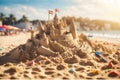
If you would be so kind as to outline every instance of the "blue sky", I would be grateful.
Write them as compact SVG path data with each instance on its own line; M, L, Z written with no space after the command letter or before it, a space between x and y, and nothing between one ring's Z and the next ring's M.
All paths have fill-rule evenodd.
M8 6L19 5L23 5L32 6L40 8L53 8L57 7L60 8L64 7L69 4L67 0L0 0L0 5L2 6L6 6L4 5ZM61 7L61 5L62 5L62 6Z
M120 0L0 0L0 12L2 12L6 14L7 16L11 13L15 15L18 19L22 17L23 14L27 16L30 20L37 19L37 18L39 19L43 19L47 20L47 13L49 9L54 10L55 8L59 8L60 10L59 17L66 16L71 16L80 17L80 16L84 17L88 17L92 19L100 19L107 20L118 21L119 23L120 19ZM51 20L52 18L55 15L51 15Z

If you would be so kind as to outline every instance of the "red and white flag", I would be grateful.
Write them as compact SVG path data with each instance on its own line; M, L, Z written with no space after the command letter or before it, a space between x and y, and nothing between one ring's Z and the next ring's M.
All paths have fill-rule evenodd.
M55 12L59 12L59 9L57 8L56 7Z
M53 14L53 12L54 11L50 10L49 9L48 14Z

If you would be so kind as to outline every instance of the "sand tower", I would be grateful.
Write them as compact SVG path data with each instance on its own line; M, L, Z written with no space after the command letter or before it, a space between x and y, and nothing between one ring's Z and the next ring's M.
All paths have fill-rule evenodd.
M54 17L54 22L53 22L55 27L57 27L57 26L60 22L58 17L56 13Z
M76 39L77 37L76 29L74 28L76 28L74 20L72 18L70 29L71 34L72 32L73 39Z

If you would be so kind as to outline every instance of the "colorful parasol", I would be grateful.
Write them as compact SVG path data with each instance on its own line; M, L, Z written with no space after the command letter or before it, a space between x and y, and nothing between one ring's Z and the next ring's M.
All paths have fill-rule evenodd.
M9 30L19 30L19 28L13 26L7 25L2 25L4 26L0 26L1 29L4 29L2 28Z
M3 25L2 27L9 30L11 29L11 27L7 25Z
M9 26L10 28L10 30L19 30L19 28L13 26Z
M7 29L0 27L0 31L5 31Z

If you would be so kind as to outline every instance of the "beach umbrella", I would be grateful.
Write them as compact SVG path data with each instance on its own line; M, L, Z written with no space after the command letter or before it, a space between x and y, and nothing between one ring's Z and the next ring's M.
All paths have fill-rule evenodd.
M19 30L19 28L12 26L10 26L10 29L13 30Z
M6 28L4 26L0 26L0 28Z
M10 28L10 26L6 25L2 25L4 26L0 26L0 28L4 28L9 30Z
M14 30L21 30L19 28L15 27L14 26Z
M0 31L5 31L7 29L0 27Z
M4 26L0 26L0 31L5 31L6 29Z
M19 28L12 26L8 25L4 25L0 27L3 28L10 30L19 30Z

